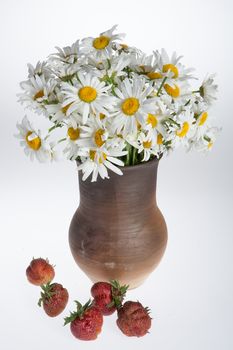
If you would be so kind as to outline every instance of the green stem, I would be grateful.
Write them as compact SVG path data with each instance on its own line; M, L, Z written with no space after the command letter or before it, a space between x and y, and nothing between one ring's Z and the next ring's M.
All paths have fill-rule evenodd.
M57 123L50 128L49 129L48 131L49 133L55 129L59 127L62 127L62 124L61 123Z
M67 140L66 138L63 138L59 140L58 143L59 143L63 142Z
M48 132L50 133L52 131L56 128L58 127L55 125L53 126L50 128L49 128Z
M158 90L157 95L158 97L160 93L162 89L162 88L164 85L167 79L167 77L164 77L162 82Z
M205 140L208 142L210 142L212 140L207 136L205 134L204 139Z
M169 121L179 127L180 127L180 124L175 121L171 118L168 118Z
M137 162L137 148L133 147L132 158L132 165L135 165Z
M113 95L116 96L117 96L115 92L115 89L113 84L111 90Z
M200 93L200 90L194 90L196 91L192 91L192 93Z
M128 142L126 146L128 152L126 156L126 164L124 165L130 165L131 161L131 157L132 147Z
M109 70L111 67L111 63L110 59L107 59L108 67Z

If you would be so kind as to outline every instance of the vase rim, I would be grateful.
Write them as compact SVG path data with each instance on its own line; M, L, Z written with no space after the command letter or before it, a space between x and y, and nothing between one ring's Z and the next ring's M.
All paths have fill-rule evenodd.
M153 165L159 162L159 159L155 157L154 159L134 165L118 166L121 170L131 170L135 169L148 167Z
M119 166L118 164L118 168L120 168L122 170L128 170L126 171L140 168L145 168L153 165L159 162L160 159L159 159L155 157L151 160L144 162L138 163L140 164L133 165ZM77 160L76 161L76 162L78 165L82 163L81 162Z

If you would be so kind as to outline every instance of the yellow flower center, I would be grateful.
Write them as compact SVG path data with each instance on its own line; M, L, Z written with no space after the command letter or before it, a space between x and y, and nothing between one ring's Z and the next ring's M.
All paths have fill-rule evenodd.
M96 153L96 151L92 150L90 150L89 153L90 159L94 161Z
M96 151L94 150L90 150L89 153L90 159L94 161L95 159ZM105 161L107 158L107 157L106 153L102 152L102 156L104 159ZM104 163L103 162L102 158L100 157L98 161L99 161L100 164Z
M80 130L79 128L75 129L73 127L69 127L67 133L70 139L73 141L77 140L80 136Z
M150 124L151 124L152 128L155 128L156 127L158 123L158 119L157 119L156 115L154 115L149 113L147 116L147 123Z
M105 154L103 151L102 156L101 158L100 156L99 161L99 163L102 164L103 162L103 160L104 158L105 161L107 158L106 152ZM103 158L102 160L102 157L103 157Z
M140 130L141 129L141 125L139 121L137 120L136 119L137 129Z
M208 145L208 149L211 149L213 145L213 142L211 141L209 141Z
M145 65L139 65L139 67L145 74Z
M150 141L144 141L143 143L143 147L146 148L150 148L152 144L152 142Z
M148 78L150 78L152 80L157 79L161 79L162 78L162 74L159 72L150 72L146 74Z
M97 91L93 88L89 86L87 86L80 88L80 90L78 91L78 95L81 100L85 102L90 103L94 101L97 97Z
M173 73L172 79L173 78L177 78L179 74L178 70L176 66L172 64L167 64L163 65L163 72L165 73L169 71L172 71Z
M102 120L107 116L105 114L101 113L99 114L100 120Z
M123 49L127 49L128 47L128 45L126 44L120 44L120 47Z
M68 104L61 108L62 113L66 115L67 111L71 105L72 103L72 102Z
M190 127L188 122L184 122L180 130L175 132L177 133L176 134L177 136L182 138L183 137L188 133Z
M106 36L103 35L98 37L93 40L93 47L98 50L101 50L107 47L110 41L110 38Z
M35 151L39 150L39 149L41 146L41 141L40 137L35 137L34 139L30 140L29 141L29 137L32 133L33 132L29 131L26 136L26 139L25 137L28 146Z
M133 97L125 99L121 106L123 113L129 116L131 116L135 114L138 110L140 106L139 100L136 98Z
M169 95L175 98L179 97L180 93L180 90L178 86L176 85L173 87L167 84L166 85L165 83L164 88L168 95Z
M104 131L103 129L99 129L95 132L94 137L94 139L97 146L100 147L106 142L104 140L103 142L102 135L104 135Z
M157 137L157 144L160 145L163 143L163 139L162 134L158 134Z
M207 112L203 112L200 117L198 125L201 126L205 123L208 117L208 113Z
M34 95L33 99L36 100L36 99L44 97L44 92L45 91L41 90L39 91Z

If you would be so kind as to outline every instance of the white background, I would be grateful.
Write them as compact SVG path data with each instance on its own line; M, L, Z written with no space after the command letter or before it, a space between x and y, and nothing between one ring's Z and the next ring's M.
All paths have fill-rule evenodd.
M0 173L1 237L0 263L1 273L0 302L0 348L5 350L54 348L58 350L79 348L86 349L124 349L197 350L231 350L233 346L233 291L232 184L232 72L232 20L233 12L232 1L169 0L163 1L62 1L44 1L9 0L1 2L0 9L1 65L0 82L1 116L0 139L1 169ZM129 299L140 301L152 309L153 323L150 334L140 339L124 337L115 325L116 315L106 318L103 330L96 342L80 342L71 335L68 327L62 328L63 318L73 307L74 298L84 302L89 298L90 282L75 264L69 250L68 241L68 229L71 218L78 205L78 181L75 165L67 161L45 165L29 162L13 135L16 131L15 125L24 115L23 107L16 102L19 89L18 83L26 78L27 73L26 62L34 64L54 51L54 46L67 46L78 38L97 35L118 22L120 32L127 32L126 42L150 53L154 49L164 47L171 53L175 50L184 56L183 63L196 69L196 76L201 79L208 73L216 72L219 86L219 97L211 112L223 130L211 153L206 156L195 153L186 154L181 149L160 162L158 178L158 202L167 222L169 233L169 241L165 256L160 266L141 287L128 293ZM25 269L33 256L48 257L56 266L56 279L69 289L70 301L65 313L55 319L49 319L37 305L39 289L29 284L25 277ZM33 116L36 126L40 125L39 116Z

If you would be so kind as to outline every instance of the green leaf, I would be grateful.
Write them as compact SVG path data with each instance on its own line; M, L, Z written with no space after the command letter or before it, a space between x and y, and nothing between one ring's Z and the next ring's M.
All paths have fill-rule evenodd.
M90 298L82 307L82 304L78 301L76 300L74 301L76 305L76 310L72 312L70 312L70 315L68 317L64 318L65 322L64 321L64 326L69 323L73 321L77 318L81 318L87 309L88 309L92 306L92 302Z
M157 95L158 97L160 93L162 89L162 88L164 85L167 79L167 77L164 77L160 86L157 93Z
M69 323L70 323L76 319L77 317L78 319L78 316L76 312L70 312L70 316L64 318L64 322L65 320L64 325L64 326L68 324Z

